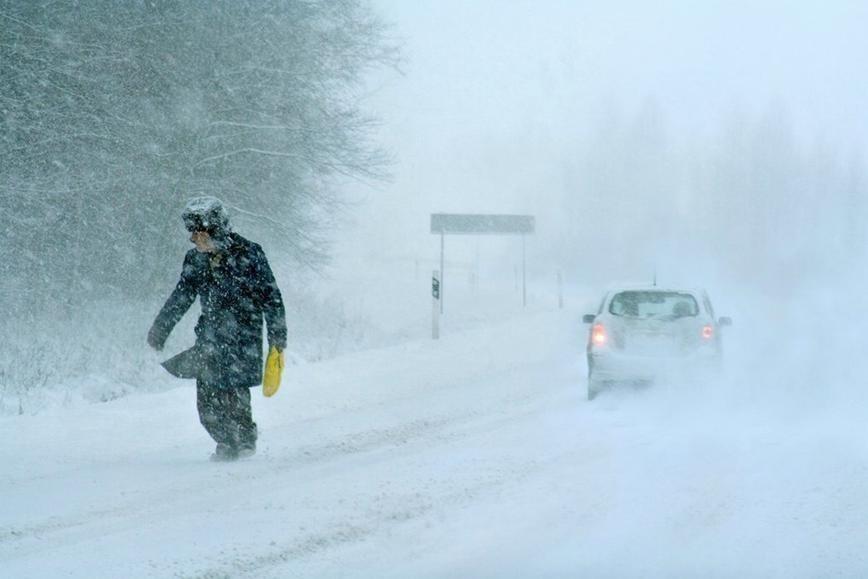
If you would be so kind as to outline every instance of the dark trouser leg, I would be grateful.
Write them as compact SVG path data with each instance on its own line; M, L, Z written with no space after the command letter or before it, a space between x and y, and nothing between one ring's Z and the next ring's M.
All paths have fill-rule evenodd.
M207 383L201 380L197 380L197 407L201 423L215 442L236 448L238 439L238 430L231 418L231 398L227 395L231 391Z
M197 406L201 423L212 438L219 444L224 444L233 448L244 447L255 447L257 435L256 425L253 421L251 405L250 392L248 388L222 388L197 380Z
M230 389L232 400L232 420L237 425L238 439L240 448L250 448L255 449L257 437L257 426L252 417L251 396L249 388L243 387Z

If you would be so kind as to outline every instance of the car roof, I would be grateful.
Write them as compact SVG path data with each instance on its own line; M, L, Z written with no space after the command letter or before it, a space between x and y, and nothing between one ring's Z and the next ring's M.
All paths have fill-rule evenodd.
M692 287L664 286L649 284L622 284L624 285L611 286L606 289L606 296L625 291L655 291L666 292L687 293L696 296L703 296L708 293L702 288Z

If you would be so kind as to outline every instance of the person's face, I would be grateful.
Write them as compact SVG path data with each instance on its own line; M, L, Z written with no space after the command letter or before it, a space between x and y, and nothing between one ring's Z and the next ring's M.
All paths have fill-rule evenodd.
M199 252L208 253L215 251L216 247L212 238L206 231L193 231L191 234L190 240L196 247Z

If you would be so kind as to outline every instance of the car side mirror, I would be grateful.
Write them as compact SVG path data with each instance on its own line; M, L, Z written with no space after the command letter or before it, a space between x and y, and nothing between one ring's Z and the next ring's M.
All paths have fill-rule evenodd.
M729 317L725 317L725 316L720 318L718 322L719 326L723 327L728 326L732 326L732 319Z
M595 318L596 318L595 314L585 314L582 319L583 323L589 324L594 322Z

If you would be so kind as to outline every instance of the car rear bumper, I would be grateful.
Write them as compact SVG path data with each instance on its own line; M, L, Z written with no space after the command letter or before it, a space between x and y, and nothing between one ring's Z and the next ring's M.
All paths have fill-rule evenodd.
M716 370L719 366L720 356L712 349L698 351L685 356L669 357L633 355L619 352L594 352L588 354L589 369L594 380L604 381L643 381L652 380L665 376L680 374L702 373Z

